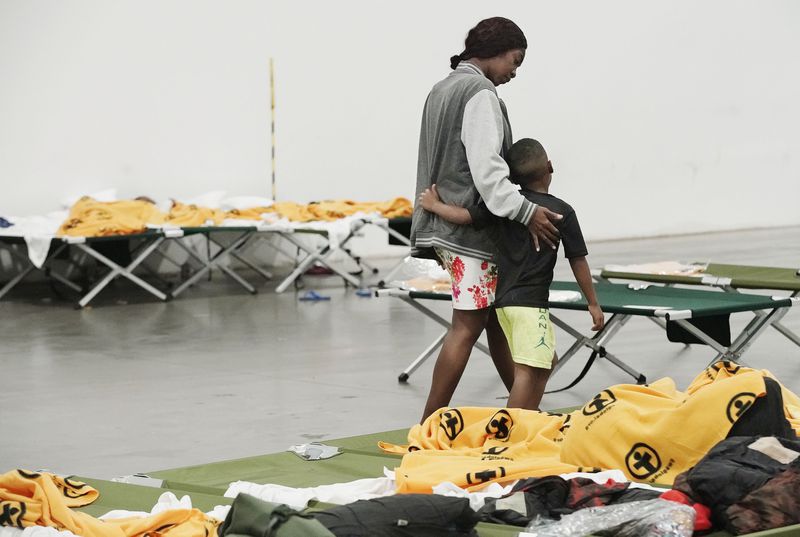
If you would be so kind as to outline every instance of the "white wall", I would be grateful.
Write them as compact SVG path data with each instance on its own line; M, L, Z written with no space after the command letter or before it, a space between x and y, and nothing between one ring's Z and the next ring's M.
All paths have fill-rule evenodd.
M117 186L121 195L188 196L222 188L233 194L269 194L269 57L275 57L277 84L278 198L299 201L332 198L371 200L413 195L419 117L429 86L447 74L449 56L460 51L466 31L482 18L500 13L517 21L529 38L528 56L515 81L499 90L508 105L516 137L535 136L547 146L557 171L552 190L577 208L587 239L594 239L798 224L800 191L800 31L800 4L791 0L642 2L636 0L597 2L516 2L489 9L485 1L431 2L327 2L174 0L145 2L137 0L0 0L0 214L35 214L54 208L63 197Z

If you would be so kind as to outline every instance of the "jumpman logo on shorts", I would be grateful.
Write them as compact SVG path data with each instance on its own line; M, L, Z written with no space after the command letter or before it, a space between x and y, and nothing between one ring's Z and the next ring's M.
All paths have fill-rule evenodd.
M544 346L549 349L550 348L548 344L545 342L545 338L546 337L542 336L539 343L533 348L538 348L542 346Z

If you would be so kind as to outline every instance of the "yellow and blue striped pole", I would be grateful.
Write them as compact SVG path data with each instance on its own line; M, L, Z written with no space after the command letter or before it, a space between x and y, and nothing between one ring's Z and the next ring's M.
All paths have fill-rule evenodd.
M273 201L277 201L276 194L276 159L275 126L275 100L274 77L274 65L273 58L270 58L270 85L271 107L271 161L272 165L271 192Z

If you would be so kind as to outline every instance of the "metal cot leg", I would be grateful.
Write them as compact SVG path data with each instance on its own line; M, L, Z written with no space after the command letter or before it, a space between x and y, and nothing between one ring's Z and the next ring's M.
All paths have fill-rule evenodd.
M109 273L99 282L83 297L78 302L79 307L84 307L105 287L117 276L123 276L149 292L161 300L167 300L168 296L131 272L164 241L164 237L158 237L148 246L126 267L122 267L84 243L75 243L76 246L111 269Z
M579 350L585 346L598 353L599 357L604 358L633 377L639 383L646 382L646 376L606 350L605 346L626 323L631 315L615 314L611 316L601 332L592 337L586 336L553 314L551 308L550 317L554 324L574 337L577 341L562 355L554 368L553 373L557 371Z

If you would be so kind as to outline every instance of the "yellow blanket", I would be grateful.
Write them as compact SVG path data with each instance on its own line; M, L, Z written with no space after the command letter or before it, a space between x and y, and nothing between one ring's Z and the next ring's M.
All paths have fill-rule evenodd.
M732 425L757 397L765 396L764 376L772 376L767 372L721 363L703 371L685 392L678 391L671 379L665 378L645 386L626 384L613 386L601 392L579 410L563 415L517 409L477 408L443 408L409 431L409 446L380 445L387 451L405 453L396 475L398 493L430 493L433 486L446 480L471 490L491 481L501 481L596 469L621 469L632 480L652 483L671 484L677 475L691 467L712 447L726 436ZM800 399L784 388L785 414L796 430L800 430Z
M210 224L219 225L227 218L237 219L260 220L263 213L274 213L293 222L332 221L361 212L368 213L378 213L387 218L411 215L413 208L409 199L400 197L384 202L356 202L348 200L328 201L309 204L299 204L292 202L278 202L269 207L255 207L224 212L216 209L173 201L170 211L166 214L159 210L153 202L140 199L109 202L101 202L84 195L71 208L68 217L58 230L58 236L71 236L90 237L124 235L145 232L148 225L169 224L182 227L196 227Z
M261 214L272 212L270 207L264 206L257 207L254 207L242 209L233 209L225 213L226 218L234 219L253 220L257 221L262 219Z
M57 233L58 236L73 236L90 237L120 235L139 233L145 231L147 224L160 224L164 222L166 216L153 204L143 200L130 200L110 202L101 202L87 196L83 196L71 207L67 220L62 224Z
M49 473L38 473L16 470L0 475L0 517L3 525L21 528L32 526L47 526L69 531L85 537L179 537L216 536L219 522L196 509L177 509L142 518L128 518L103 521L70 508L91 504L99 495L96 490L84 483L67 478L62 478Z
M174 225L182 227L197 227L211 224L218 225L222 223L226 216L224 212L218 209L213 209L193 204L186 204L173 200L169 214L165 217L165 222Z
M387 218L392 218L402 216L411 216L413 209L411 202L405 198L399 197L392 200L381 202L357 202L349 200L337 200L306 204L300 204L292 202L275 202L266 212L273 212L286 219L296 222L323 221L332 221L361 212L366 213L378 213Z

